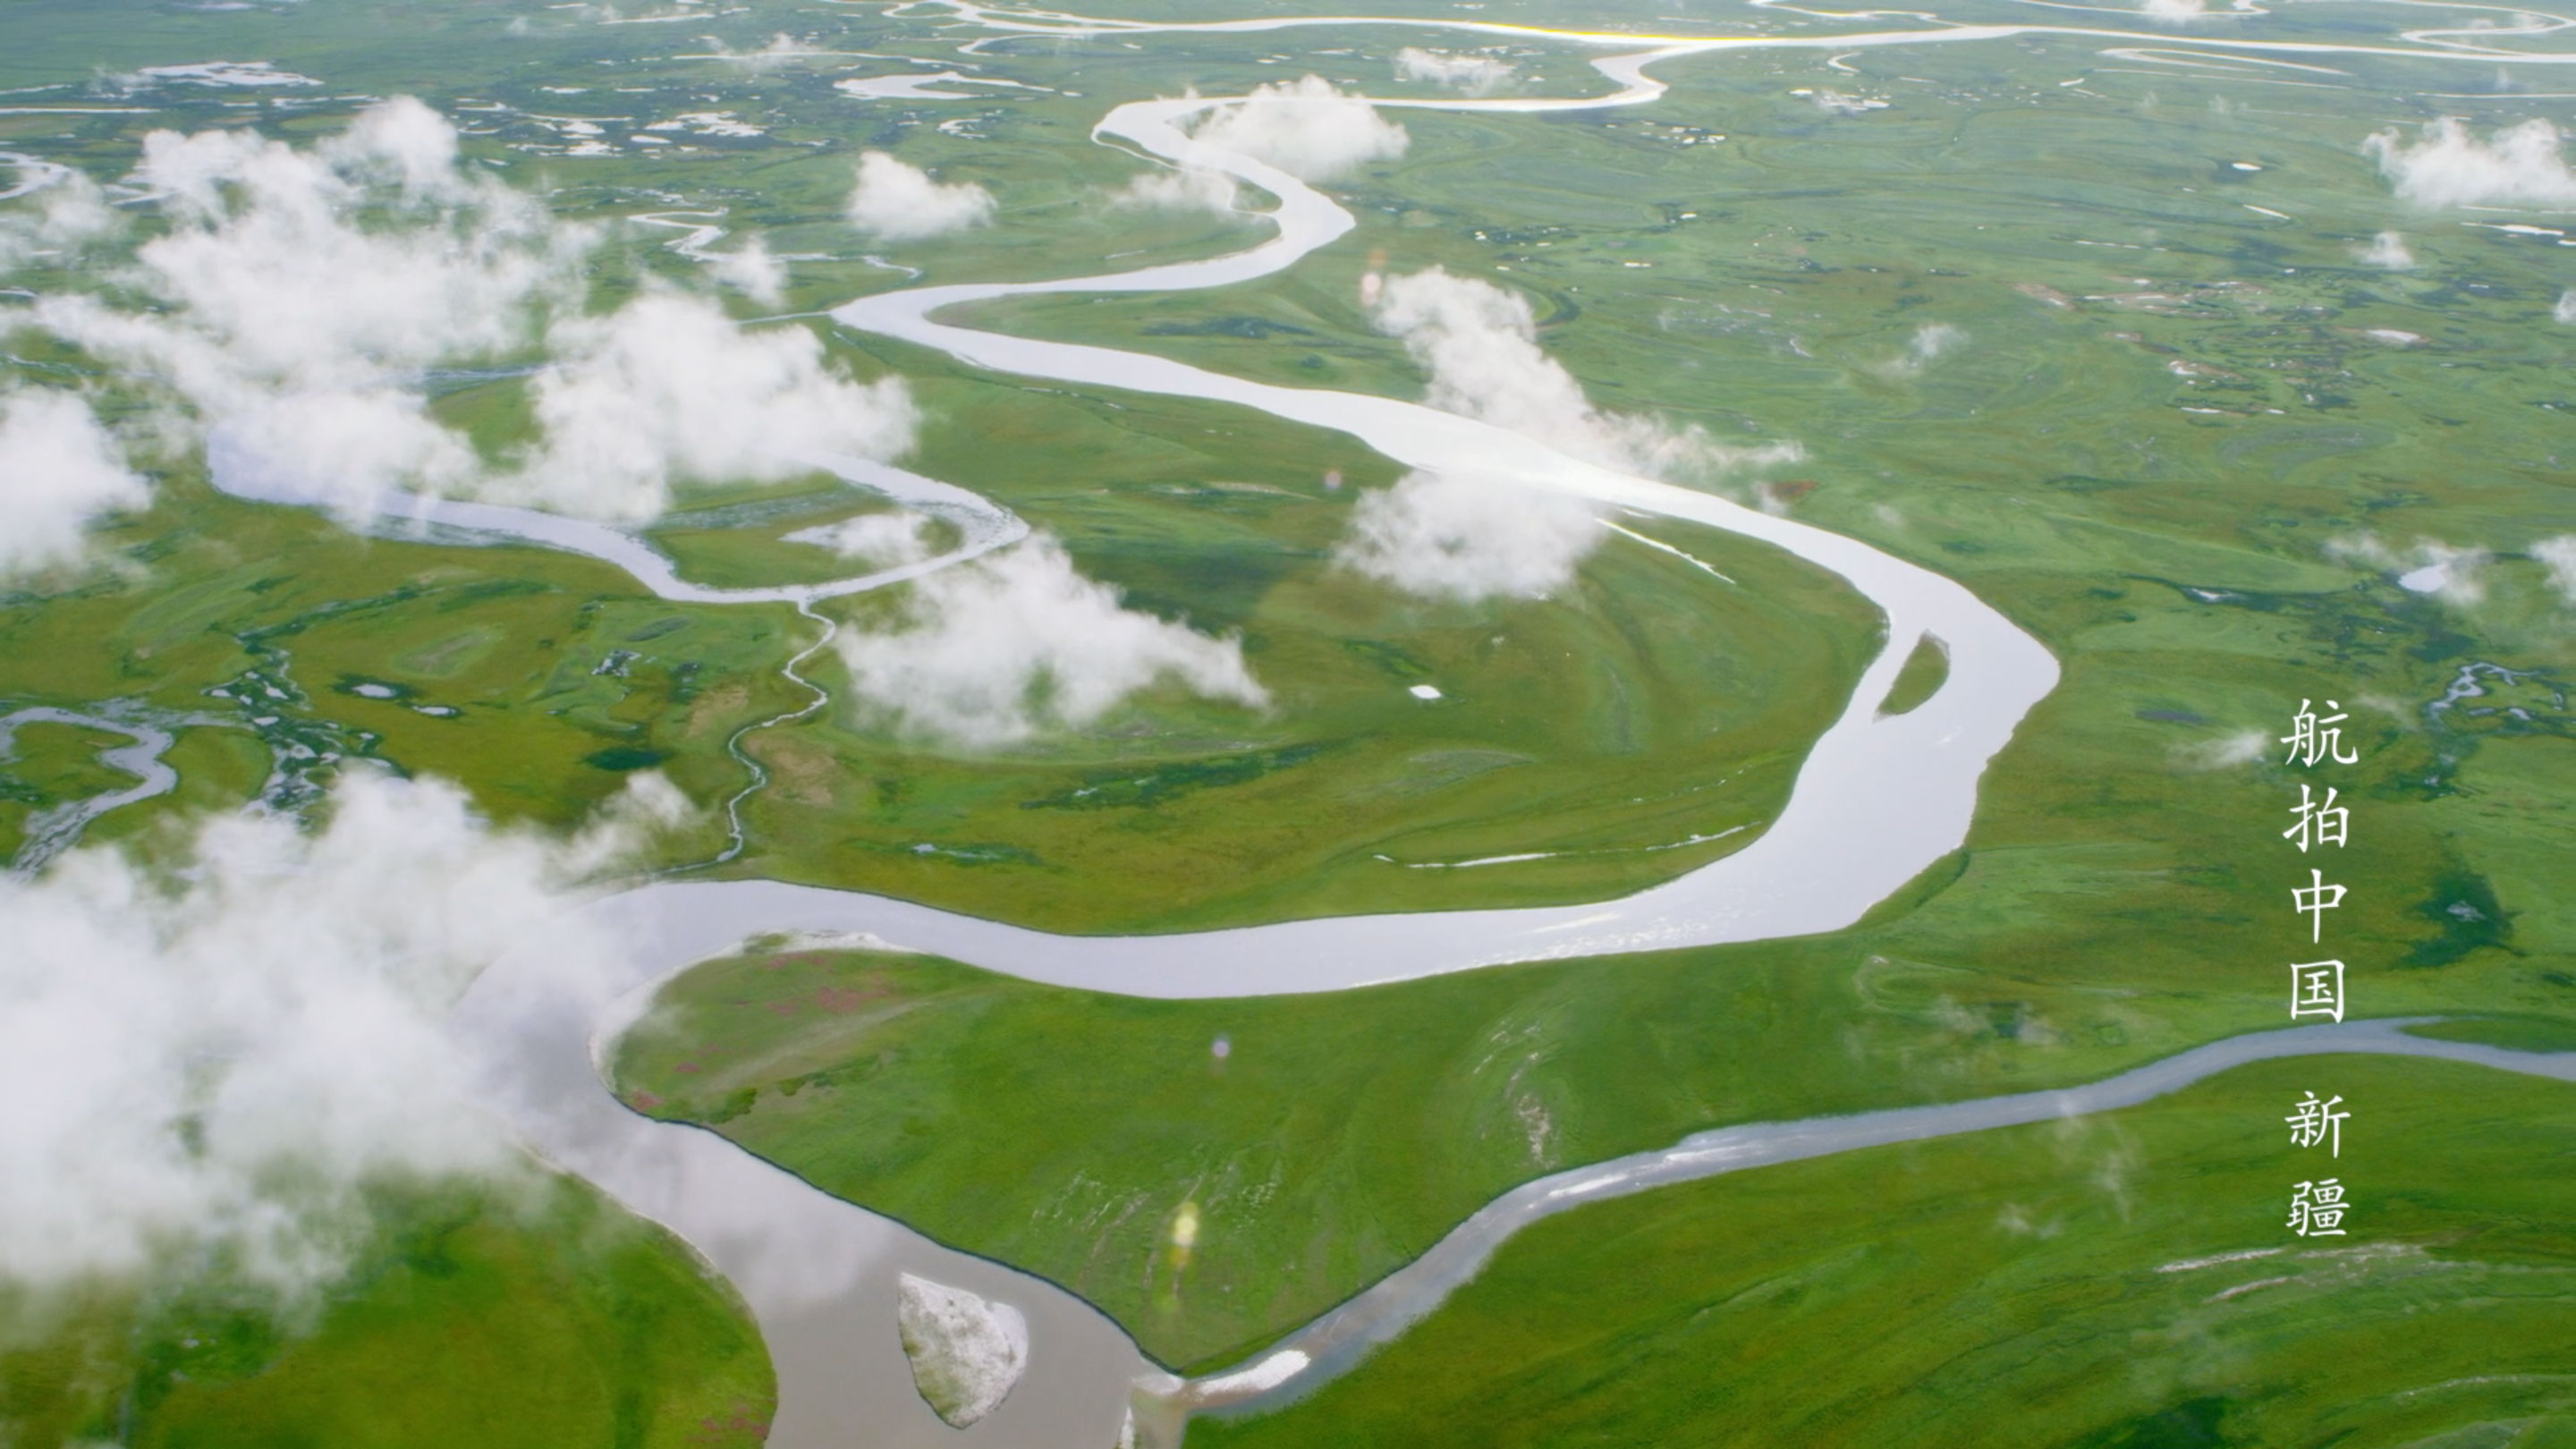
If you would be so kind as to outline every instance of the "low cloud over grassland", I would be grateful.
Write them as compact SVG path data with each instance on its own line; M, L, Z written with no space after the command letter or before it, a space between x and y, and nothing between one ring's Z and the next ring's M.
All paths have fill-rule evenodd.
M882 151L863 152L846 213L853 226L874 238L896 242L922 240L988 224L995 210L995 200L983 187L970 183L940 183L925 172Z
M1257 86L1245 101L1218 109L1192 132L1194 139L1253 157L1303 180L1326 180L1346 174L1371 161L1395 159L1405 153L1410 138L1401 126L1383 119L1364 97L1340 94L1323 78L1310 74L1295 81Z
M2406 244L2402 234L2393 230L2385 230L2377 233L2367 247L2357 249L2356 258L2361 264L2389 270L2409 270L2416 266L2416 259Z
M447 1006L481 968L510 949L542 949L580 968L609 945L567 910L576 880L599 869L679 805L670 787L651 776L604 825L568 843L486 826L450 786L355 773L337 791L326 826L309 835L286 817L227 816L201 826L182 871L155 871L102 847L68 854L37 880L0 876L0 918L10 922L11 948L0 956L0 1279L35 1288L206 1259L289 1293L330 1278L363 1222L360 1189L372 1180L515 1173L519 1160L504 1130L467 1101L472 1065L442 1027Z
M1794 460L1803 454L1793 442L1739 448L1718 443L1696 428L1675 426L1653 417L1607 411L1593 407L1572 375L1538 346L1536 321L1525 296L1477 279L1460 277L1436 267L1408 275L1386 277L1375 286L1370 308L1378 329L1399 339L1428 375L1430 405L1513 429L1579 458L1670 480L1709 477L1736 469Z
M2553 537L2536 543L2530 550L2531 557L2548 568L2551 585L2570 606L2576 606L2576 533Z
M1238 209L1239 189L1232 178L1221 173L1200 169L1153 170L1139 175L1109 196L1114 207L1171 211L1204 211L1221 214Z
M0 580L79 560L84 551L86 529L102 515L148 504L148 485L127 467L118 447L79 394L33 389L0 394Z
M1699 430L1595 408L1570 373L1540 349L1534 315L1521 294L1435 268L1403 276L1369 278L1363 293L1379 329L1400 339L1427 375L1429 405L1508 428L1571 455L1625 471L1665 478L1700 479L1801 456L1794 443L1740 449L1716 443ZM1494 597L1542 598L1566 583L1603 534L1590 506L1575 498L1502 480L1415 473L1360 501L1337 559L1355 571L1419 595L1465 601Z
M1506 482L1413 472L1389 488L1363 496L1355 506L1350 532L1334 556L1351 570L1417 595L1469 602L1495 597L1543 598L1566 584L1603 532L1590 507L1580 499Z
M656 287L608 318L584 317L585 269L600 232L556 221L536 200L461 162L454 127L420 102L403 97L362 111L344 133L302 150L245 129L147 136L138 178L155 189L168 231L141 246L123 283L149 301L130 308L109 295L51 294L33 307L35 322L98 356L156 380L187 407L227 483L364 521L413 491L491 497L627 521L662 510L675 483L774 479L807 467L815 450L890 456L910 443L912 411L899 381L861 387L835 372L802 328L745 332L709 300ZM543 344L560 353L533 381L545 434L515 457L491 459L432 413L420 379L434 368L523 356ZM731 280L767 292L773 279L746 252ZM612 439L600 419L640 421Z
M894 630L845 634L838 644L862 710L917 738L981 749L1008 747L1047 731L1087 727L1128 697L1159 683L1172 683L1205 697L1262 708L1269 698L1246 666L1238 639L1212 637L1123 605L1114 589L1081 575L1058 543L1041 534L1003 552L929 575L912 585L905 617Z
M2576 206L2576 179L2561 151L2561 135L2551 122L2538 118L2494 131L2487 141L2479 141L2461 120L2446 117L2426 124L2417 143L2409 145L2396 127L2374 134L2364 142L2363 151L2374 158L2399 199L2427 207L2532 204L2555 207Z
M817 455L847 452L884 459L911 448L918 418L908 390L898 378L858 385L827 366L819 339L801 327L743 330L703 298L648 294L605 318L568 318L551 329L548 340L559 358L535 379L535 410L543 440L495 492L564 511L598 517L646 518L660 511L676 478L772 483L810 470Z
M1516 69L1509 63L1489 54L1451 54L1407 46L1396 53L1394 68L1398 79L1424 81L1475 96L1489 95L1510 81Z

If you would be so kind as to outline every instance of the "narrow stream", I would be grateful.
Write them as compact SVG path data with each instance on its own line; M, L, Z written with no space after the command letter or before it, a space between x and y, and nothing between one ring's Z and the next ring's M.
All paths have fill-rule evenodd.
M1570 1209L1666 1185L1864 1148L2033 1123L2135 1106L2249 1062L2308 1055L2348 1053L2436 1058L2576 1083L2576 1052L2541 1054L2408 1035L2405 1028L2439 1018L2361 1020L2231 1037L2080 1087L1778 1123L1749 1124L1693 1134L1667 1149L1614 1159L1542 1177L1501 1196L1454 1229L1426 1253L1256 1357L1255 1368L1293 1354L1276 1387L1254 1387L1272 1376L1252 1373L1240 1389L1219 1379L1169 1387L1157 1426L1160 1438L1177 1444L1183 1415L1190 1410L1260 1411L1308 1394L1417 1322L1478 1273L1505 1240L1534 1222Z
M167 793L178 785L178 773L162 758L174 742L174 735L160 725L138 720L122 720L52 707L34 706L0 716L0 758L6 758L14 747L15 730L25 725L46 723L71 726L126 736L132 743L100 751L99 759L110 767L138 777L133 786L36 811L25 822L22 843L8 866L14 873L33 874L77 841L89 824L110 811Z

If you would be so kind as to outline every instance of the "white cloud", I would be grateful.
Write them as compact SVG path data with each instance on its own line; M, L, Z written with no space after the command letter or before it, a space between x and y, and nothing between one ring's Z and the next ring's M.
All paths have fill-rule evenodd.
M2168 21L2185 21L2205 14L2205 0L2142 0L2141 13L2153 19Z
M124 217L107 204L103 191L84 173L63 166L56 168L18 194L35 198L31 205L17 206L0 213L0 271L44 257L68 260L88 244L122 230Z
M2393 549L2371 533L2329 539L2324 548L2329 557L2393 574L2398 585L2410 592L2435 596L2456 607L2469 607L2485 598L2484 568L2493 560L2490 550L2475 546L2457 547L2424 538L2405 550Z
M2374 134L2363 143L2364 152L2374 157L2399 198L2426 207L2515 204L2576 207L2576 179L2561 153L2559 130L2543 118L2496 130L2486 142L2477 141L2459 119L2445 117L2425 125L2420 142L2408 147L2396 127Z
M1399 50L1395 58L1395 75L1402 80L1427 82L1477 96L1489 95L1513 78L1514 66L1493 56L1481 54L1452 54L1409 47Z
M138 250L130 283L160 305L130 312L93 296L48 296L34 309L40 323L98 355L160 379L189 403L206 428L209 464L226 487L276 500L315 503L357 522L394 505L405 492L469 493L617 519L642 519L663 506L673 480L771 481L801 470L815 451L890 455L911 443L912 410L899 380L861 388L823 366L814 336L803 330L744 332L710 303L651 292L604 319L579 316L592 230L558 223L533 199L460 164L452 125L407 97L364 110L344 133L301 151L244 130L149 135L139 177L157 192L171 229ZM543 435L512 470L489 467L466 438L431 415L421 375L436 366L523 353L541 335L561 356L531 383ZM770 300L783 276L756 237L707 263L720 280Z
M378 1176L507 1173L518 1159L503 1129L464 1099L468 1064L442 1027L446 1007L475 973L505 950L534 946L580 961L609 945L565 905L572 879L633 839L617 826L565 845L483 826L453 787L368 773L347 777L318 833L280 816L224 816L201 827L185 870L152 869L102 847L71 853L38 878L0 877L0 917L10 921L11 948L0 960L0 1279L40 1286L144 1269L177 1255L220 1246L250 1275L290 1291L329 1277L359 1212L358 1188Z
M2205 771L2237 767L2264 758L2273 741L2266 731L2256 728L2248 728L2217 738L2176 747L2172 753L2176 763L2184 768Z
M402 96L361 110L344 133L321 143L320 153L348 174L397 184L408 199L454 200L470 196L477 188L457 167L459 148L456 132L444 117L414 97Z
M2409 270L2417 264L2401 233L2389 230L2378 232L2368 247L2356 249L2356 258L2363 265L2393 270Z
M901 510L866 514L833 523L811 527L783 535L783 541L825 548L845 558L862 560L876 567L896 567L929 557L926 516Z
M121 94L152 88L185 85L215 88L302 88L322 85L319 80L281 69L267 61L239 62L211 62L144 67L137 72L103 78L108 89Z
M47 296L34 309L39 323L98 355L154 376L176 390L225 441L229 463L358 518L373 513L393 488L460 488L474 471L471 448L428 418L417 374L438 362L495 356L525 344L533 307L577 303L588 231L557 226L529 197L455 167L453 129L419 102L403 99L369 109L342 135L304 152L244 130L148 135L139 177L158 192L170 230L139 248L130 283L159 302L152 310L122 311L87 295ZM385 212L379 225L360 224L370 209Z
M1920 327L1909 344L1909 353L1921 362L1927 363L1965 344L1969 335L1962 329L1948 323L1931 323Z
M926 173L882 151L863 152L857 171L857 182L846 208L848 219L860 230L886 241L916 240L960 231L989 223L995 210L994 198L983 187L970 183L939 183Z
M405 489L435 494L469 490L480 466L468 442L429 416L425 398L416 392L389 385L335 390L244 390L216 412L206 440L209 468L234 490L276 501L320 504L346 520L359 523L391 506Z
M1179 211L1201 210L1222 214L1238 210L1238 188L1233 179L1219 172L1195 168L1151 171L1140 174L1109 197L1112 206Z
M1244 663L1238 640L1214 638L1122 606L1114 590L1079 574L1059 544L1041 534L1009 550L927 576L912 585L904 626L890 632L845 634L838 646L864 710L894 720L905 732L976 748L1007 746L1046 730L1087 726L1131 694L1167 679L1203 696L1261 707L1268 697Z
M1381 330L1399 338L1429 375L1431 405L1513 429L1569 453L1624 469L1666 477L1715 474L1732 469L1794 460L1804 454L1795 443L1777 443L1744 448L1716 444L1697 428L1675 428L1656 419L1595 410L1571 375L1538 347L1531 308L1521 294L1435 268L1374 283L1373 319Z
M1918 375L1934 360L1965 345L1970 336L1965 330L1948 323L1930 323L1919 327L1909 341L1905 353L1874 368L1883 375L1898 377Z
M1566 452L1621 469L1660 476L1706 476L1801 457L1795 443L1737 449L1715 443L1700 430L1594 409L1573 377L1537 346L1535 317L1521 294L1434 268L1406 276L1365 278L1362 293L1380 329L1399 338L1428 375L1431 405L1506 427ZM1603 536L1595 516L1582 501L1502 481L1415 473L1360 501L1336 558L1351 569L1421 595L1462 600L1544 596L1564 584Z
M2322 548L2326 556L2339 561L2357 563L2376 569L2389 570L2401 567L2399 555L2373 533L2363 533L2328 539Z
M2548 538L2531 546L2530 556L2550 568L2550 584L2572 605L2576 605L2576 533Z
M1506 482L1417 472L1357 500L1350 533L1334 555L1343 566L1417 595L1470 602L1497 597L1543 598L1570 580L1578 564L1599 543L1603 532L1589 507L1579 499Z
M1382 119L1365 98L1341 94L1322 78L1310 74L1296 81L1257 86L1245 101L1219 109L1192 132L1195 139L1261 160L1303 180L1322 180L1342 175L1370 161L1395 159L1404 153L1409 139L1403 127Z
M2435 595L2453 606L2465 607L2479 603L2485 598L2484 570L2492 561L2492 552L2480 547L2457 548L2426 540L2416 546L2419 563L2399 576L2398 583L2410 592Z
M146 483L126 467L118 447L79 395L61 391L29 390L0 395L0 579L74 561L82 555L86 528L104 513L144 506L150 500Z
M2576 289L2571 289L2562 292L2553 310L2554 320L2561 324L2576 325Z
M900 378L859 385L825 362L819 340L802 326L742 329L706 298L650 292L607 317L568 318L552 327L548 339L558 358L534 380L534 410L544 436L515 473L495 481L486 493L585 516L642 521L666 507L673 482L775 482L813 470L819 454L890 457L911 447L918 416Z
M738 290L762 306L774 308L783 305L788 274L785 262L770 254L764 238L753 234L732 251L703 254L702 259L711 277L720 283Z

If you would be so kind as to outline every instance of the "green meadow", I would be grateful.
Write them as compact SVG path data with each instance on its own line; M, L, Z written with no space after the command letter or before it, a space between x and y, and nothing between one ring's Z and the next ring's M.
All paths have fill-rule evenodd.
M1500 1189L1550 1168L1659 1144L1699 1127L2085 1080L2231 1032L2284 1023L2282 967L2309 954L2286 894L2312 864L2279 838L2298 784L2272 744L2301 698L2345 700L2365 762L2336 777L2355 813L2354 843L2331 863L2354 893L2331 924L2359 1012L2517 1012L2509 1040L2552 1040L2576 1014L2570 914L2569 607L2523 548L2576 525L2562 491L2567 333L2547 320L2565 271L2550 241L2399 207L2358 149L2372 129L2433 111L2311 96L2035 40L1851 55L1858 81L1800 53L1667 62L1675 90L1646 107L1582 117L1404 115L1413 151L1346 184L1360 231L1285 275L1211 295L1029 298L974 311L986 325L1161 353L1265 381L1409 395L1421 379L1357 305L1359 274L1440 264L1529 295L1544 343L1602 403L1694 422L1728 441L1797 436L1809 459L1757 488L1761 499L1961 578L2052 647L2066 676L1988 773L1969 842L1854 930L1808 941L1498 971L1306 1001L1150 1003L1083 998L919 962L717 963L671 989L669 1014L621 1060L619 1080L844 1194L1090 1293L1169 1363L1207 1367L1254 1348L1405 1259ZM2365 539L2400 559L2421 539L2496 551L2476 599L2406 592ZM1206 1225L1185 1282L1154 1276L1163 1227L1189 1201ZM1823 83L1892 99L1888 110L1833 116L1793 94ZM2420 263L2402 274L2358 264L2360 243L2401 227ZM2341 59L2359 90L2426 83L2394 62ZM1168 38L1149 63L1221 68L1217 41ZM2485 124L2530 113L2510 94L2441 101ZM944 276L1017 274L971 245L943 249ZM1110 50L1050 41L1018 52L1032 73ZM869 1005L834 1012L797 993L857 992ZM923 137L924 160L995 154ZM1924 657L1892 705L1925 688Z
M0 1442L29 1446L109 1442L162 1449L272 1449L469 1444L549 1449L588 1444L655 1449L745 1449L763 1442L775 1397L766 1351L735 1297L682 1245L569 1180L541 1179L496 1188L451 1184L388 1185L370 1194L370 1221L356 1233L345 1274L285 1298L213 1265L139 1285L99 1283L45 1293L0 1292Z
M2079 673L1990 773L1986 807L1968 842L1851 930L1802 940L1505 968L1324 996L1181 1002L1142 1001L1049 988L922 958L755 951L680 976L617 1057L613 1077L631 1105L707 1124L832 1191L1085 1292L1175 1367L1209 1367L1251 1351L1405 1261L1503 1189L1551 1170L1665 1144L1702 1127L1969 1097L2092 1080L2227 1034L2285 1025L2286 963L2308 957L2287 897L2298 852L2274 836L2291 773L2269 764L2208 768L2174 744L2190 727L2139 716L2215 707L2150 660ZM2334 927L2358 1014L2484 1012L2472 1038L2539 1047L2576 1028L2564 901L2548 887L2570 865L2563 846L2519 833L2567 797L2543 739L2412 738L2383 725L2350 793L2370 810L2339 877L2359 883ZM1189 1274L1179 1282L1155 1273L1168 1224L1186 1201L1203 1224ZM2473 750L2433 791L2418 773Z
M2529 547L2570 531L2565 250L2521 216L2406 210L2358 148L2380 126L2458 113L2482 128L2547 112L2475 66L2333 56L2332 73L2256 74L2034 36L1949 46L1737 53L1664 62L1665 96L1618 112L1471 116L1402 111L1412 149L1336 184L1359 228L1283 275L1210 294L1033 298L964 312L986 326L1166 355L1267 382L1419 397L1425 379L1359 307L1360 276L1436 265L1512 288L1597 405L1807 450L1791 467L1690 480L1834 529L1958 578L2051 647L2066 674L1986 775L1970 839L1853 929L1814 939L1512 968L1324 997L1166 1004L1060 992L917 956L746 953L684 975L614 1063L631 1105L712 1127L834 1192L1083 1292L1175 1367L1222 1365L1343 1299L1518 1181L1716 1126L2069 1084L2282 1019L2306 859L2277 837L2302 780L2339 783L2355 815L2332 932L2359 1014L2457 1013L2439 1032L2539 1050L2576 1045L2574 614ZM644 767L711 808L767 768L738 872L869 890L1064 931L1168 930L1339 912L1573 901L1634 891L1745 844L1882 640L1876 614L1834 580L1766 548L1682 526L1635 524L1735 579L1613 539L1556 600L1470 608L1407 602L1331 565L1351 500L1394 474L1351 441L1219 407L1028 385L898 345L818 327L855 377L908 376L927 418L910 467L1010 505L1138 608L1241 639L1269 711L1149 691L1090 728L983 755L916 737L818 658L830 712L743 736L806 700L777 670L814 632L787 608L669 605L586 559L356 536L313 514L233 503L172 463L155 507L105 535L106 567L0 596L0 704L133 700L181 716L178 793L98 821L91 838L147 840L171 816L309 796L350 758L460 780L494 818L563 828ZM1191 1443L2553 1444L2568 1441L2567 1088L2438 1064L2340 1059L2249 1068L2129 1113L1769 1169L1567 1214L1518 1239L1449 1307L1345 1380L1282 1414L1194 1427ZM18 7L0 87L253 53L358 91L480 107L468 154L584 220L713 207L796 261L790 312L906 282L1062 276L1210 254L1263 236L1246 222L1110 208L1138 161L1082 139L1115 100L1319 74L1388 95L1395 46L1471 42L1409 31L1015 41L977 55L1010 100L861 102L830 83L892 61L687 59L787 32L833 49L957 64L956 38L868 9L759 5L666 27L448 2L405 6L396 48L375 5L211 13L120 3ZM203 1291L108 1294L0 1352L0 1441L193 1444L752 1443L769 1393L755 1334L674 1246L574 1194L533 1215L447 1198L394 1206L362 1272L301 1320ZM692 489L652 536L695 580L736 585L829 578L841 564L781 535L875 505L809 478L768 489ZM838 218L856 151L873 147L995 192L995 227L911 247L860 244ZM2298 1245L2275 1220L2299 1164L2272 1121L2309 1084L2354 1103L2352 1246ZM160 91L151 112L0 115L0 144L121 176L148 128L237 121L230 96ZM0 770L0 850L32 811L120 784L84 731L31 726ZM2302 777L2270 746L2301 697L2344 701L2362 765ZM524 383L505 375L443 389L436 408L497 456L525 436ZM98 388L109 414L146 422L134 385L17 330L0 373ZM2419 539L2493 551L2479 598L2416 595L2393 583ZM1664 29L1808 24L1777 11L1673 21L1653 6L1542 5L1479 16ZM639 221L601 251L598 303L694 270ZM1597 91L1587 52L1512 41L1528 94ZM2369 12L2314 5L2263 18L2267 36L2379 41ZM764 131L645 145L651 118L715 107ZM652 864L704 861L722 842L710 809ZM273 134L317 140L341 109L265 108ZM890 627L901 593L832 605L846 628ZM1917 705L1946 669L1921 652L1882 707ZM565 156L564 117L600 124L620 155ZM2414 270L2355 260L2380 229L2406 232ZM1204 1224L1185 1270L1163 1248L1184 1202ZM2062 12L1972 4L1949 20L2069 20ZM1812 103L1821 86L1890 104L1841 115ZM2161 1265L2276 1246L2276 1256L2165 1274Z
M754 849L737 870L887 892L1067 930L1129 929L1416 905L1583 899L1637 889L1742 845L1778 810L1808 742L1829 723L1881 640L1878 615L1832 578L1768 548L1692 528L1646 528L1734 580L1722 585L1688 562L1618 539L1564 598L1497 610L1421 604L1344 574L1329 559L1341 513L1304 460L1211 479L1208 457L1147 432L1131 452L1053 469L1055 495L1035 502L1084 570L1120 586L1130 603L1240 638L1273 706L1211 705L1167 685L1130 701L1091 730L994 756L943 750L851 695L835 655L809 669L839 701L828 716L748 737L775 782L750 803ZM0 700L65 704L120 697L219 722L194 729L234 757L268 746L290 779L269 782L246 760L176 802L185 810L270 789L298 799L354 758L460 781L495 818L569 826L636 769L660 768L705 807L750 783L727 749L742 729L807 702L777 671L816 631L786 607L666 604L607 566L564 554L355 536L315 514L242 504L179 480L161 505L118 530L137 566L19 598L0 620ZM8 777L21 810L89 792L79 753L39 728ZM754 533L714 549L738 578L781 554L829 555ZM660 864L706 860L719 844L713 810L665 844ZM865 597L828 605L853 628L900 628L901 600ZM1556 858L1509 872L1439 869L1458 861L1538 850ZM850 504L788 488L770 502L845 516ZM982 467L1035 469L1033 438ZM1409 687L1435 681L1443 700L1417 700Z
M2563 1445L2576 1430L2576 1388L2565 1355L2576 1307L2576 1243L2567 1216L2576 1088L2467 1066L2390 1058L2325 1057L2248 1066L2138 1109L1763 1168L1587 1207L1538 1223L1504 1245L1485 1272L1411 1332L1305 1400L1274 1414L1193 1423L1190 1446L1853 1445ZM2308 1090L2344 1095L2353 1109L2339 1159L2291 1146L2273 1119ZM2299 1237L2284 1227L2293 1184L2331 1176L2348 1189L2344 1237Z

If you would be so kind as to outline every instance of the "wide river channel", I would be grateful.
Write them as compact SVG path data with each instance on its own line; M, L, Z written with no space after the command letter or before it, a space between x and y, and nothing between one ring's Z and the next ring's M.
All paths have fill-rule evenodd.
M1516 482L1584 497L1602 511L1683 520L1771 543L1843 578L1885 615L1887 644L1805 760L1781 815L1747 848L1658 887L1595 905L1314 919L1194 934L1112 937L1057 936L872 895L751 880L653 884L595 901L587 909L625 944L618 972L601 979L534 951L496 962L454 1010L453 1027L488 1068L483 1092L538 1152L689 1241L741 1291L765 1334L778 1374L777 1449L962 1444L1049 1449L1175 1438L1184 1412L1306 1392L1430 1310L1517 1228L1545 1214L1619 1193L1756 1165L2133 1104L2243 1062L2281 1055L2357 1051L2443 1057L2576 1080L2576 1054L2553 1058L2413 1037L2384 1021L2263 1033L2227 1040L2083 1088L1702 1133L1668 1150L1577 1169L1525 1185L1481 1210L1429 1253L1235 1372L1187 1385L1155 1371L1116 1324L1057 1286L946 1248L754 1158L713 1133L633 1115L608 1094L598 1057L663 980L758 933L858 933L1039 982L1147 997L1208 998L1328 991L1512 962L1758 940L1840 929L1965 840L1983 770L2059 675L2042 645L1954 581L1839 534L1559 453L1509 429L1386 397L1260 385L1152 356L975 331L934 320L947 307L1043 293L1162 292L1227 286L1276 273L1352 229L1350 213L1311 186L1256 159L1192 140L1184 125L1228 97L1119 105L1095 134L1171 164L1226 173L1277 198L1271 239L1231 255L1098 277L901 289L855 300L831 314L842 326L920 344L996 373L1233 404L1355 437L1409 469ZM887 585L1010 543L1026 533L1018 518L966 491L866 460L817 459L847 479L961 524L962 548L928 564L828 585L721 591L687 583L654 551L615 529L485 504L423 499L409 514L416 526L584 552L617 564L661 596L706 603L795 603ZM951 1430L915 1395L896 1333L894 1278L906 1271L1014 1304L1030 1321L1028 1372L999 1410L966 1431ZM1824 45L1827 36L1640 44L1638 38L1567 34L1567 43L1629 47L1595 65L1620 88L1602 99L1393 103L1458 109L1539 110L1632 103L1662 91L1642 67L1666 56L1756 44ZM1926 635L1946 646L1950 674L1933 698L1899 717L1877 713L1903 660ZM1023 18L951 4L950 15L1027 35L1223 28ZM219 439L209 453L219 487L270 502L309 503L228 462ZM2024 26L1842 36L1843 46L1998 38ZM1233 24L1436 24L1351 18Z

